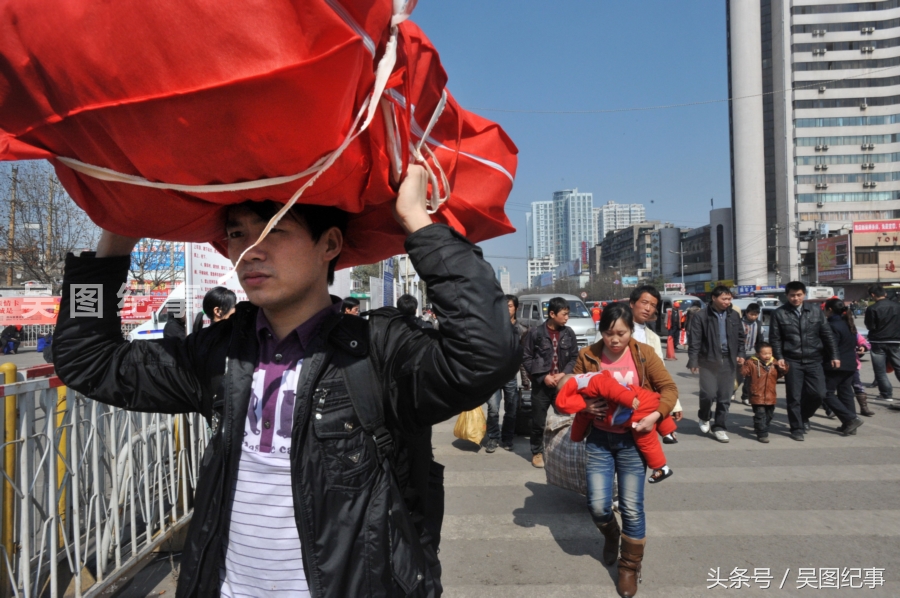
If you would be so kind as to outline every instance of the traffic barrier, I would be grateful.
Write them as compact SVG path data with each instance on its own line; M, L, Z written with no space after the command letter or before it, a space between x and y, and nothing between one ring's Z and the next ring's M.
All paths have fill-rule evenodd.
M2 460L2 488L0 509L0 594L4 597L90 597L113 594L118 582L141 566L190 521L190 504L198 470L198 463L209 438L206 423L199 415L175 416L129 412L93 401L68 389L44 366L20 373L9 363L0 366L5 383L0 388L0 396L4 396Z

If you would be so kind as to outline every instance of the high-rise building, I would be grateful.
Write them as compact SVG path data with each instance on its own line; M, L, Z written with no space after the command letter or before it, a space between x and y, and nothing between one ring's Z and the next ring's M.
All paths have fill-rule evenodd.
M601 242L608 232L613 231L620 230L629 226L645 221L646 215L645 207L641 204L618 204L613 201L608 201L606 204L598 208L597 225L598 243Z
M526 214L527 233L526 231L527 254L529 259L539 259L554 253L556 221L552 201L531 202L531 212Z
M895 64L900 33L900 13L894 1L862 2L823 0L727 0L732 186L736 273L738 284L782 284L790 279L814 280L814 247L819 231L848 229L855 220L875 220L900 217L900 176L895 175L891 164L900 159L900 77L897 72L878 72Z
M584 252L595 244L596 230L593 224L593 198L592 193L580 193L577 188L553 192L553 203L555 222L555 253L561 262L581 259Z
M506 266L502 266L498 268L497 276L504 294L510 294L511 290L510 274Z

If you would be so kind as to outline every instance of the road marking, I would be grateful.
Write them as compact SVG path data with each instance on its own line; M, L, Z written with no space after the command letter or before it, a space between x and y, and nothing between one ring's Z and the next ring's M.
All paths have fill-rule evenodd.
M807 536L861 536L900 537L900 512L889 510L757 510L689 511L656 511L647 514L648 537L699 537L752 536L786 537ZM552 514L532 513L518 507L511 514L497 515L445 515L442 533L443 540L545 540L549 541L597 539L598 533L586 509L583 514Z

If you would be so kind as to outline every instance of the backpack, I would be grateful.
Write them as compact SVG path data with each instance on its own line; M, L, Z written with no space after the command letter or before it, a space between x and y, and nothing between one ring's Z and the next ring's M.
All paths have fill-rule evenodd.
M399 479L395 450L394 438L385 422L383 386L369 349L364 355L355 355L342 350L334 352L333 363L340 368L355 412L366 435L374 446L376 457L381 466L390 469L404 496L406 504L418 532L425 558L432 572L436 586L434 595L441 595L439 549L444 507L443 466L431 458L426 467L410 465L408 477L404 480ZM422 455L431 455L431 434L423 434L416 438L403 437L408 445L407 455L412 459ZM365 338L365 347L370 347L368 321L354 316L350 321L356 332ZM423 504L411 504L407 493L407 489L413 489L423 500Z

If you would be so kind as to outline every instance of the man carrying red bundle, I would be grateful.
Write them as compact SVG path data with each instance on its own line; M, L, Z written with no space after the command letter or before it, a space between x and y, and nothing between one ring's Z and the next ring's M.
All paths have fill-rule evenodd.
M227 249L249 301L238 304L233 316L185 338L127 342L122 338L115 294L126 279L135 240L104 231L95 254L68 255L54 350L58 375L68 386L96 400L136 412L202 413L213 432L203 457L176 595L180 598L269 594L324 597L439 596L442 591L437 553L443 509L442 467L431 459L431 425L483 404L493 391L514 376L521 357L518 336L510 325L506 298L479 249L447 226L433 223L426 210L427 177L423 168L412 165L395 202L394 215L406 234L406 250L428 289L428 298L440 323L439 331L411 326L394 307L372 311L368 320L340 313L342 302L326 290L343 245L347 214L332 207L295 205L264 238L261 233L279 206L273 202L246 202L230 208L224 232ZM99 289L103 301L101 317L77 317L84 287Z

